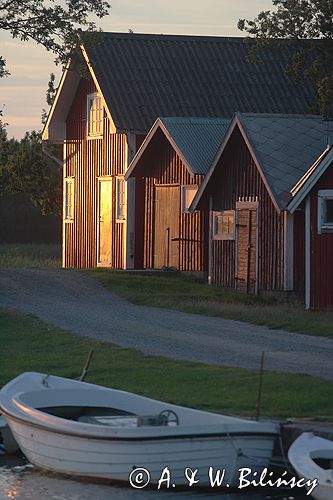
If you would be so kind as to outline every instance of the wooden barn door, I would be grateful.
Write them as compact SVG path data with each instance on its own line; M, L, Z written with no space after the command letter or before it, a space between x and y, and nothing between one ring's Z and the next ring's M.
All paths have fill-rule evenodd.
M153 268L160 269L164 267L170 267L179 268L179 237L180 215L180 187L160 186L155 186L154 211L154 253Z
M249 294L252 293L257 293L257 204L246 203L238 202L236 206L236 226L237 230L236 237L236 289L241 292Z
M103 266L103 265L107 266L111 264L111 225L112 203L112 182L110 178L104 179L100 178L98 181L98 192L99 196L98 205L98 235L97 242L98 246L97 257L98 259L97 264Z

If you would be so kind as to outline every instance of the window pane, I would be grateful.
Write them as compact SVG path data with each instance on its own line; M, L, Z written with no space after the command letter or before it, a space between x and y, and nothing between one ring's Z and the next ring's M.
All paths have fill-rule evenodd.
M197 186L195 187L183 187L183 211L188 211L189 208L196 194L198 189Z
M116 215L117 219L124 219L125 217L125 183L124 179L118 179L120 178L116 179L116 194L117 198Z
M235 240L234 228L235 230L235 213L230 210L226 210L228 211L214 212L213 217L213 235L214 239L223 240Z
M103 120L104 112L103 108L102 99L98 96L88 96L88 112L87 121L88 125L87 127L88 135L94 136L95 135L101 135L103 131Z
M333 199L326 199L325 202L324 219L324 223L327 224L333 224Z
M227 235L228 233L228 219L230 219L226 216L223 216L222 219L222 233L223 235Z
M228 222L228 232L231 234L235 233L234 232L234 215L230 216L229 215Z
M65 219L72 219L73 217L74 210L73 203L73 184L72 180L67 180L65 184Z

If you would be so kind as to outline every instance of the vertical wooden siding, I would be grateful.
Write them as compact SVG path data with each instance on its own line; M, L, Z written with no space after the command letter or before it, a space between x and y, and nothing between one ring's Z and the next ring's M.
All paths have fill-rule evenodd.
M327 172L323 176L312 191L310 196L311 210L311 226L310 230L311 240L311 264L310 262L311 270L310 282L311 290L311 308L316 309L333 309L333 233L326 233L318 234L318 190L327 189L333 189L333 163Z
M150 153L145 157L142 172L142 177L144 196L144 211L142 223L137 225L139 231L143 231L144 235L143 242L143 267L149 269L154 268L153 250L154 246L154 206L155 186L173 186L180 186L179 192L182 197L181 186L192 185L200 186L203 176L199 175L191 176L179 157L165 137L160 134L152 144ZM203 271L207 269L205 245L205 238L206 226L208 221L207 214L199 212L192 214L184 213L180 209L179 224L179 269L183 271ZM177 206L169 208L179 210ZM181 206L181 199L178 204Z
M243 197L258 197L259 204L258 211L258 226L257 230L258 246L258 289L267 290L283 290L283 240L284 236L283 227L283 215L278 213L272 202L264 183L239 131L235 130L226 149L223 154L210 181L210 192L213 196L213 210L235 210L237 201ZM223 241L213 241L213 280L216 285L235 287L235 241Z
M64 227L65 234L64 263L65 267L84 268L95 267L97 263L97 220L98 198L98 177L105 176L116 176L125 172L126 164L126 136L122 134L111 134L109 121L104 111L104 122L103 139L86 139L86 125L87 116L86 95L98 91L92 81L82 79L78 89L76 97L70 110L67 121L66 161L64 175L74 177L74 222L65 222ZM113 209L111 228L112 238L111 267L118 268L123 267L124 223L116 223L114 208ZM112 207L115 207L115 182L113 182L112 193L113 200Z
M243 209L237 208L237 225L236 229L237 235L237 256L235 256L237 263L236 290L247 293L254 293L256 290L256 270L257 260L256 256L257 242L257 209Z
M303 202L300 207L296 211L294 214L294 291L305 291L305 207Z

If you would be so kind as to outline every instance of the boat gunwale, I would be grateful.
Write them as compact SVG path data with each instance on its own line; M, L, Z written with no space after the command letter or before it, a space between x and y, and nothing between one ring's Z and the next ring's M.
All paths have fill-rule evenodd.
M276 438L279 433L277 429L276 432L268 431L261 431L255 430L254 432L244 431L236 431L210 432L208 431L204 433L185 433L139 436L115 436L89 435L79 432L53 428L46 425L25 419L12 414L1 406L2 413L10 419L14 420L22 424L28 425L45 431L63 435L70 435L74 437L82 438L92 440L115 441L143 441L181 439L209 438L218 437L224 438L237 437L242 437L246 436L251 439L261 437L267 437ZM104 429L109 427L101 425L100 427ZM172 427L172 429L176 429L176 427Z
M40 387L34 390L18 390L24 383L25 378L30 377L34 383L38 382L38 386L47 375L35 372L25 372L14 379L4 386L0 392L0 408L8 417L44 430L67 435L86 437L88 435L90 439L121 440L151 440L179 438L201 436L211 436L246 435L257 436L261 435L278 436L280 431L277 423L263 421L259 422L241 417L234 417L176 405L120 390L64 378L51 375L50 382L61 385L50 387L51 391L88 391L95 391L99 394L104 391L118 393L122 395L161 405L165 405L165 409L181 410L214 417L218 419L217 421L202 423L198 422L177 426L145 426L133 428L116 428L106 425L77 422L55 415L50 416L41 410L25 401L24 394L44 392ZM64 381L69 382L71 387L63 387ZM243 430L237 431L240 425L244 426ZM236 431L232 430L235 425Z
M296 470L296 465L299 469L300 473L306 476L308 475L307 467L311 466L314 470L318 480L322 480L321 485L327 486L327 476L328 472L333 473L333 469L324 469L314 461L321 458L320 454L328 450L333 452L333 441L322 437L312 432L302 432L291 445L288 451L288 458L295 470ZM300 466L297 456L301 450L305 455L305 460L303 456L302 464ZM315 447L309 447L305 452L304 447L309 443L313 444L313 442L320 440L320 444L315 443ZM328 443L332 443L330 447Z

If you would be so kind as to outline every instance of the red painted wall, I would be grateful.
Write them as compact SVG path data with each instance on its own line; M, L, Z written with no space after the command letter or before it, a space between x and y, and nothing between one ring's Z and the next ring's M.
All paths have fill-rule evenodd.
M326 233L318 234L318 224L317 220L318 212L318 190L325 189L333 189L333 163L310 193L311 212L311 276L310 280L311 284L311 307L317 309L333 308L333 233Z
M169 186L200 185L202 181L202 175L191 175L163 133L158 129L137 165L136 186L136 221L135 244L135 267L149 269L154 268L153 256L154 248L154 186ZM208 224L207 214L198 211L193 214L185 213L180 213L179 218L179 269L183 271L197 271L201 272L207 270L207 255L206 248L208 240L207 236ZM175 210L176 206L169 208Z
M277 212L264 183L240 132L237 128L233 133L226 148L221 157L205 193L205 201L209 200L209 195L213 195L213 210L235 210L236 202L241 197L258 197L259 204L258 213L258 290L283 290L283 282L284 260L283 251L284 247L283 214ZM213 282L218 285L235 287L235 241L213 241Z
M86 132L87 110L87 94L98 91L91 79L81 79L77 92L67 117L67 132L65 176L74 176L74 221L64 223L65 242L64 247L64 267L85 268L96 267L97 261L98 192L98 177L107 176L113 176L124 174L126 166L126 150L127 144L125 134L111 134L109 119L104 111L104 123L103 138L87 139ZM113 209L111 227L112 236L111 267L118 268L123 267L124 224L116 222L115 213L116 194L115 189L115 183L113 183L112 202Z
M305 213L304 202L297 209L294 215L294 291L304 292L305 288Z

